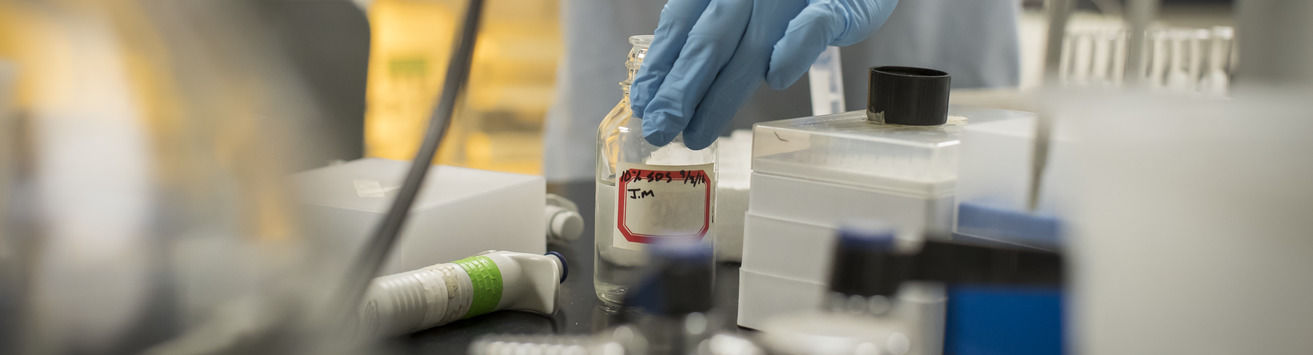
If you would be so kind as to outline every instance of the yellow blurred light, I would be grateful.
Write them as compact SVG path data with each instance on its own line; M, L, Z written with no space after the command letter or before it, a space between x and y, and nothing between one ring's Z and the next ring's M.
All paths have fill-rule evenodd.
M486 5L484 18L465 95L454 116L451 128L435 163L528 174L541 174L542 125L553 96L556 63L561 50L557 0L530 1L490 0ZM455 28L455 14L465 5L463 0L377 0L370 7L370 18L373 36L368 77L365 141L367 156L404 160L413 155L444 76Z

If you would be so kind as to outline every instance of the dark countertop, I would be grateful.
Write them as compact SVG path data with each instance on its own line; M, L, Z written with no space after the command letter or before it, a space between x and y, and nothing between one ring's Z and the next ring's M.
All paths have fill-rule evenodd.
M566 244L550 243L547 249L561 253L567 260L569 271L567 279L561 287L557 313L550 316L522 312L502 311L456 322L393 340L385 346L403 353L428 354L464 354L471 343L479 336L493 334L590 334L618 324L619 314L605 308L596 297L593 286L593 252L594 232L593 227L594 181L548 184L547 191L564 197L577 204L585 221L585 231L579 239ZM717 266L716 309L726 327L732 327L736 318L738 285L738 264L722 263Z

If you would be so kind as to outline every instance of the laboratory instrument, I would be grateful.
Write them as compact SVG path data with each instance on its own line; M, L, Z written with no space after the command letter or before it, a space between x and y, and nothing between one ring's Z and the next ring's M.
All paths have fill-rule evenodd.
M544 217L546 221L546 236L549 241L562 242L566 242L576 240L582 234L584 227L582 216L579 213L578 207L571 201L558 195L552 194L546 194L546 203L544 211Z
M682 135L689 147L700 149L711 145L721 134L740 105L762 82L763 76L772 88L782 89L791 85L806 72L828 45L845 46L858 43L882 25L894 10L897 0L862 0L837 2L777 1L679 1L668 4L661 15L652 49L652 58L636 77L632 100L633 109L638 117L644 117L643 134L652 144L663 145Z
M342 147L320 145L322 136L334 130L326 121L342 112L326 112L309 75L315 70L297 66L292 54L313 55L319 49L287 44L296 25L281 21L273 3L244 1L147 3L137 2L0 2L0 56L20 69L14 108L22 113L18 121L6 121L3 145L21 144L21 159L5 166L17 175L8 202L4 240L13 240L19 264L4 271L22 273L14 295L15 313L6 312L3 328L19 330L1 335L0 353L133 353L203 326L188 307L196 294L226 294L225 303L247 295L283 295L300 282L239 282L256 278L304 281L321 260L306 256L316 242L302 233L283 177ZM173 247L196 240L221 240L226 243L258 246L266 254L228 254L216 249L204 261L179 257ZM192 267L224 268L224 278L191 280L203 288L188 288L173 281ZM332 49L345 51L339 57L358 58L348 37ZM323 7L316 14L350 16L357 13ZM334 83L349 82L355 71L335 72ZM325 30L319 36L338 36L352 31ZM218 304L206 304L205 310L217 314ZM334 23L335 30L361 23ZM337 64L339 59L323 58L317 63Z
M539 254L546 252L546 239L544 215L545 185L542 177L479 170L448 166L432 166L410 212L411 218L381 272L385 274L402 272L491 250L502 250ZM345 256L363 247L364 238L400 190L399 182L409 165L404 162L375 158L367 158L297 173L289 181L298 197L309 234L328 241L335 249L324 252Z
M517 310L549 315L555 311L560 285L568 275L564 256L554 252L545 255L500 251L491 251L449 263L438 264L411 271L379 277L373 280L360 306L356 329L361 336L390 336L404 334L499 310Z
M1065 270L1063 256L1055 252L1009 246L997 243L989 244L951 240L943 237L914 240L899 239L894 229L880 222L861 220L844 224L836 245L823 309L774 317L760 327L762 343L769 348L800 349L781 352L806 353L808 337L837 336L849 341L814 342L810 347L837 354L861 353L862 347L878 347L890 354L1054 354L1063 352L1061 293ZM938 293L923 292L938 287Z
M713 227L717 149L714 143L699 150L689 149L678 136L663 146L656 146L643 139L641 127L643 120L632 115L629 103L629 86L643 59L652 40L650 35L630 36L632 47L628 57L629 78L620 83L623 94L621 100L603 120L598 129L598 145L596 162L595 261L594 285L598 298L607 304L618 305L625 298L626 287L634 282L638 268L645 263L644 248L647 244L664 239L703 239Z
M754 328L770 317L790 310L819 308L837 230L841 222L853 219L877 218L892 224L905 238L917 238L927 231L951 232L956 208L954 202L960 139L964 128L970 125L1033 115L1025 112L950 106L943 125L921 126L889 124L870 121L867 110L759 123L754 127L751 187L745 220L743 262L740 270L739 325Z

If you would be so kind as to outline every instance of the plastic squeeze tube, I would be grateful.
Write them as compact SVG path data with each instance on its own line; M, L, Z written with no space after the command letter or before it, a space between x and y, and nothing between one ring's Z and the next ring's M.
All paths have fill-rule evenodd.
M438 264L411 271L379 277L372 281L359 310L358 327L359 334L367 336L390 336L404 334L499 310L516 310L547 314L554 313L560 283L565 280L567 270L564 258L556 251L542 255L503 251L489 251L481 254L449 263Z

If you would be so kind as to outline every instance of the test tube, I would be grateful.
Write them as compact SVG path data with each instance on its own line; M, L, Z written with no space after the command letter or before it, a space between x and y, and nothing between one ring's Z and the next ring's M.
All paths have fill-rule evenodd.
M1106 85L1110 82L1109 78L1110 64L1112 57L1113 34L1107 31L1100 31L1093 36L1093 56L1091 78L1092 82L1102 85Z
M1201 88L1205 93L1213 95L1226 95L1229 87L1229 75L1227 71L1234 31L1231 27L1219 27L1212 28L1211 40L1209 46L1208 68L1201 81Z
M1073 59L1073 44L1075 35L1070 32L1065 34L1060 54L1059 67L1057 72L1059 83L1065 84L1070 82L1071 63Z
M1114 86L1119 86L1123 83L1127 59L1127 33L1123 30L1119 30L1114 33L1113 46L1111 74L1111 81Z
M1163 87L1164 76L1167 70L1168 46L1168 42L1167 33L1163 30L1152 30L1148 36L1152 46L1151 60L1146 80L1150 88L1159 88Z
M1093 54L1093 41L1091 33L1080 33L1075 36L1075 41L1073 53L1074 59L1073 66L1072 83L1079 85L1086 85L1090 82L1090 77Z
M1203 43L1210 38L1210 33L1208 30L1199 29L1191 31L1189 39L1189 45L1188 72L1191 92L1199 89L1197 84L1201 77L1203 58L1202 51Z
M1193 82L1186 70L1185 61L1187 54L1185 50L1185 45L1189 38L1189 33L1178 30L1170 32L1169 36L1171 53L1170 56L1170 65L1167 77L1167 87L1172 90L1179 91L1192 91L1193 87Z

